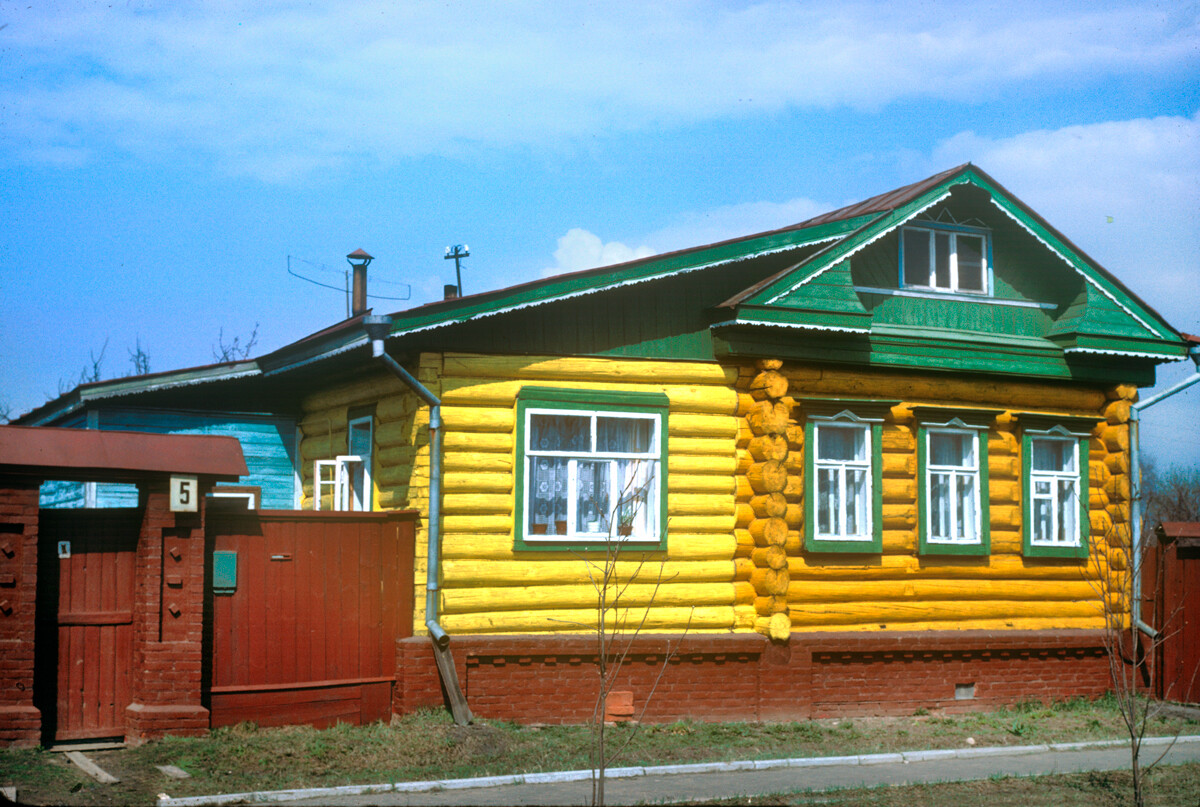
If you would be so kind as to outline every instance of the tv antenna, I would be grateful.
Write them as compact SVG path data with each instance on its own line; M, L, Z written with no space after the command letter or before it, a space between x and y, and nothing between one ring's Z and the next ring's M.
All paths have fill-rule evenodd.
M351 270L332 267L316 262L287 255L287 270L288 274L318 286L342 292L345 294L347 315L348 319L351 311L352 278ZM394 281L383 280L376 277L371 277L371 286L381 285L394 288L397 296L388 296L370 293L366 294L369 299L396 301L405 301L411 298L411 284ZM293 269L293 262L304 265L304 275ZM334 285L334 276L340 276L340 284Z
M449 260L454 259L456 268L456 281L457 297L463 297L461 278L461 271L460 264L461 260L469 256L469 247L465 244L449 246L445 248L444 260Z

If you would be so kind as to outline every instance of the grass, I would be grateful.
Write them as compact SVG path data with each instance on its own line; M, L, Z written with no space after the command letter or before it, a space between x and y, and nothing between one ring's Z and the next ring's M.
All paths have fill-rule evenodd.
M136 748L88 754L123 781L117 785L101 786L75 770L61 755L37 750L0 750L0 784L17 784L23 801L34 803L93 804L149 804L164 789L174 796L574 769L588 768L589 733L581 726L526 726L482 720L469 727L456 727L444 711L413 714L391 725L339 726L323 730L304 727L261 729L249 724L215 730L200 738L168 738ZM905 718L867 718L769 724L682 722L662 725L616 726L609 735L614 742L630 741L616 765L642 765L744 759L841 755L986 745L1020 745L1123 737L1120 717L1111 698L1094 701L1069 701L1048 705L1028 703L993 712L952 715L920 714ZM1200 721L1165 717L1151 726L1151 734L1200 733ZM153 766L174 764L193 774L190 780L169 780Z

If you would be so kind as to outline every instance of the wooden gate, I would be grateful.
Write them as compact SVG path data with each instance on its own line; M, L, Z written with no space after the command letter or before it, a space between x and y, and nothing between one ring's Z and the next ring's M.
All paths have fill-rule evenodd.
M413 513L339 513L288 511L218 514L211 511L207 520L210 552L207 586L208 696L212 727L252 720L259 725L361 723L388 718L395 675L395 641L413 634ZM227 586L232 571L234 587L214 590L213 582ZM215 559L219 578L212 579Z
M131 701L135 556L142 515L137 509L92 510L41 510L39 515L38 612L35 671L35 691L47 734L55 741L124 736L125 709Z
M1154 683L1157 696L1168 700L1195 703L1200 702L1200 522L1167 522L1159 525L1156 532L1159 539L1157 546L1151 544L1144 585L1145 597L1152 609L1155 627L1164 628L1164 636L1158 647L1157 679Z

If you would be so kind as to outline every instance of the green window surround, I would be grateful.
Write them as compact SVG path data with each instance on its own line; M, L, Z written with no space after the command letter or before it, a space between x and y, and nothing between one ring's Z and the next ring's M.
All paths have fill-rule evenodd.
M882 553L882 426L884 418L897 401L845 399L808 399L799 403L806 416L804 462L805 549L810 552L833 553Z
M988 490L988 432L997 415L1004 411L996 409L967 409L932 407L912 407L917 424L918 470L918 534L920 555L990 555L990 512Z
M601 550L617 539L631 550L661 550L667 546L668 397L660 393L525 387L518 393L516 405L516 464L514 544L516 550Z
M1088 557L1089 513L1089 454L1088 437L1096 419L1017 414L1022 428L1022 518L1023 552L1026 557L1083 558Z

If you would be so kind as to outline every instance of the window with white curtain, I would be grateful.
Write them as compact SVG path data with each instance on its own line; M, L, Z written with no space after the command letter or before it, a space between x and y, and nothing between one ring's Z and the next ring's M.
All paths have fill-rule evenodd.
M1055 437L1032 437L1030 441L1031 452L1028 491L1030 499L1030 542L1036 546L1078 546L1080 542L1080 477L1078 457L1078 440Z
M979 544L981 535L980 522L980 509L979 440L975 430L928 429L926 433L927 444L925 458L927 541L931 543L954 544Z
M545 404L532 399L520 408L522 441L521 538L527 545L558 542L595 543L616 540L631 542L659 542L662 536L663 472L665 412L638 406L603 408L604 400L585 410L570 395L563 406L544 390Z
M869 541L873 538L872 509L871 427L865 423L816 423L813 430L816 483L816 504L817 538L821 540L846 540Z

